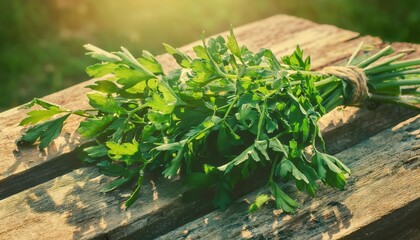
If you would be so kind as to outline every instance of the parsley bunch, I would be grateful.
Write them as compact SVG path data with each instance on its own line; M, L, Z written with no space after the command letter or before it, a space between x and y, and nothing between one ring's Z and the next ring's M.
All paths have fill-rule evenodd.
M108 52L91 45L85 45L89 55L101 62L86 68L90 77L101 78L88 88L94 90L87 94L92 110L69 110L36 98L24 107L40 106L45 109L31 111L20 125L36 124L22 136L21 141L33 144L39 140L39 149L47 147L59 134L66 119L72 114L85 117L77 130L83 137L94 140L91 144L83 147L84 160L95 164L101 173L116 178L100 191L107 192L128 183L137 182L134 191L125 203L128 208L137 198L146 172L158 171L168 178L180 175L189 185L200 188L210 188L215 191L213 204L224 210L232 200L232 190L245 179L253 177L256 171L267 168L267 183L272 195L260 194L249 210L254 210L271 199L275 200L276 207L292 213L299 204L283 191L277 180L294 181L298 189L312 196L316 194L319 182L340 189L344 188L350 170L335 157L325 153L325 146L317 122L323 115L338 106L347 104L355 89L354 85L340 77L310 70L310 57L304 58L302 51L299 47L289 56L282 57L280 62L271 50L263 49L256 53L251 52L244 45L240 48L232 32L226 40L220 36L202 44L193 48L197 58L192 58L165 43L165 50L174 57L180 67L168 73L163 72L161 65L152 54L144 50L140 58L135 58L125 47L118 52ZM347 64L361 68L368 78L369 93L366 101L389 102L418 108L420 79L403 79L412 74L419 74L420 59L396 62L404 53L382 59L393 51L389 47L357 64L356 57L361 45Z

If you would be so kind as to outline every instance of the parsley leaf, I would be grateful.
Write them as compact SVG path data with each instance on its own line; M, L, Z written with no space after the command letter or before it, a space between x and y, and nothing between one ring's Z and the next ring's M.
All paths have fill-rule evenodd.
M26 131L26 133L21 137L19 141L21 142L25 142L30 144L34 144L39 138L40 142L39 148L41 149L41 150L47 147L54 139L58 137L62 129L64 121L71 115L67 114L63 116L53 120L51 120L35 126Z

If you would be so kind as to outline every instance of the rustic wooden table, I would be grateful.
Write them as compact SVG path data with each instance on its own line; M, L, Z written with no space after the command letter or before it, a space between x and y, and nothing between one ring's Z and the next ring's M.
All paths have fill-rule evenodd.
M416 239L420 234L419 226L420 218L420 115L412 111L384 105L372 111L350 107L334 111L323 118L320 124L327 142L328 149L350 166L354 173L345 192L324 188L314 200L300 193L294 194L300 201L301 207L295 215L288 215L276 210L270 205L252 214L245 213L249 202L253 200L259 192L267 191L264 187L241 192L236 202L225 213L214 209L204 199L183 197L188 190L177 181L151 180L143 187L140 199L128 210L120 210L121 203L128 195L129 189L103 194L98 191L100 185L110 180L100 175L94 167L82 165L77 159L77 146L85 141L74 132L78 125L78 119L72 118L61 136L43 152L33 147L17 147L15 143L24 129L18 126L26 111L15 109L0 113L0 233L0 239L118 239L122 238L137 239L228 239L233 238L324 239L337 238L360 239ZM326 65L337 64L349 57L360 41L379 47L385 45L380 39L337 28L329 25L321 25L291 16L279 15L236 28L235 32L240 43L248 46L252 50L270 48L278 55L290 53L297 43L313 59L313 68L321 68ZM45 97L45 99L72 109L87 107L85 94L88 90L84 87L94 82L91 80ZM420 46L406 43L394 43L396 49L413 48L418 51L407 57L412 58L420 56ZM167 70L174 68L176 63L166 54L158 57ZM180 48L191 55L193 43Z

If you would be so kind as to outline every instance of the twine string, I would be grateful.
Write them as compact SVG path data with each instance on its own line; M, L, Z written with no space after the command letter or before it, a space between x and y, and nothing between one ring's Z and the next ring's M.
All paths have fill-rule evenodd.
M369 97L367 82L367 78L364 72L361 68L353 66L344 66L346 67L338 66L331 66L329 67L325 67L322 72L329 75L332 75L344 80L353 87L353 91L351 95L346 97L346 105L357 105L363 103L364 100Z

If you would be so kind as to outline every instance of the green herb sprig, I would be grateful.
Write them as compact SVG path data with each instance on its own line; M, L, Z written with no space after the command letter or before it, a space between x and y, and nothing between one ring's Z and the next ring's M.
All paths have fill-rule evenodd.
M124 48L117 52L108 52L91 45L85 45L89 55L101 61L85 69L90 77L102 78L89 87L92 91L87 96L92 109L86 110L69 110L36 98L23 108L29 108L38 105L44 109L30 111L20 125L34 125L22 136L21 141L33 144L39 140L39 149L45 148L59 135L66 119L72 114L85 117L77 130L86 139L93 139L93 144L83 149L85 162L95 163L101 173L116 179L100 190L105 193L131 182L136 182L136 187L124 204L128 208L137 199L146 171L160 171L167 179L179 175L191 186L199 188L212 188L215 192L213 204L225 210L232 200L232 192L244 179L252 178L258 169L270 169L266 181L272 195L260 194L249 210L255 210L271 199L275 200L276 207L292 213L298 206L297 202L283 191L277 180L294 181L298 189L312 196L316 194L319 182L340 189L345 187L350 170L335 157L325 153L325 146L317 122L326 113L339 106L348 104L357 89L348 79L319 71L310 70L310 57L304 58L302 50L298 47L293 53L278 60L271 50L263 49L254 54L244 46L240 47L232 31L226 40L219 36L194 47L195 59L164 43L165 50L174 57L180 67L168 73L164 72L161 65L151 53L143 51L141 58L136 58ZM368 89L364 101L392 103L419 109L419 79L411 77L420 74L420 59L398 61L406 54L400 53L391 57L384 57L394 52L389 46L360 62L357 57L361 44L345 66L355 66L364 73Z

